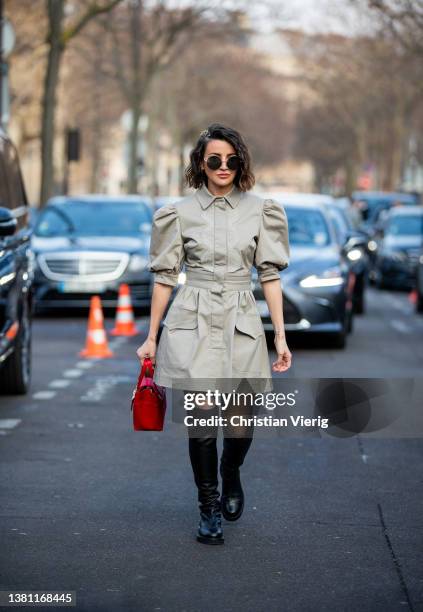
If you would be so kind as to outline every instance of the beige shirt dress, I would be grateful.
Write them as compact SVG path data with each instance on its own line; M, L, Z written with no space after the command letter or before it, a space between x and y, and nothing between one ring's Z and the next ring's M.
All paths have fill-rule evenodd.
M165 205L154 213L150 247L149 269L154 275L154 281L173 286L178 285L178 277L185 264L185 282L180 284L164 319L162 331L157 348L154 381L161 386L196 391L227 388L227 381L250 379L255 392L273 391L271 371L265 333L252 290L251 269L255 265L260 282L281 278L279 272L289 265L289 246L287 216L283 207L272 199L264 199L254 193L241 191L235 184L226 196L214 196L204 185L175 204Z

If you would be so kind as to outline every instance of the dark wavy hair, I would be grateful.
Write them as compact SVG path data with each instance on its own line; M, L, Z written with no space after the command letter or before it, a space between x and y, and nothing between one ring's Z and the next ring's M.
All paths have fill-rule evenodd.
M201 165L208 142L212 140L224 140L231 144L234 148L241 161L240 167L237 172L233 183L242 191L246 191L252 188L255 183L255 178L251 168L251 158L248 148L239 132L222 124L212 122L206 130L202 131L198 140L195 146L190 153L190 162L185 171L185 178L186 182L190 187L201 188L203 184L207 183L207 174L201 169Z

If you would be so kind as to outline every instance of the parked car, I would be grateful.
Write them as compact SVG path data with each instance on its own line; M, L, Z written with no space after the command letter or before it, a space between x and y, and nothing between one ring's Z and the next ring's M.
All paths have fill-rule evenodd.
M325 205L334 224L337 238L339 245L345 250L355 276L355 280L353 292L353 309L355 314L363 314L365 310L365 292L368 282L369 264L368 241L368 234L354 228L350 218L347 213L346 209L336 201L326 203Z
M382 237L378 243L377 256L375 270L375 278L376 284L379 288L392 287L407 289L412 289L416 286L417 267L423 242L423 206L408 206L406 207L395 207L390 210L387 217Z
M71 197L57 197L50 199L38 218L33 234L32 243L36 259L35 278L35 303L37 310L46 307L87 307L93 294L100 295L104 307L116 307L120 283L127 283L130 287L133 306L139 309L150 307L151 275L148 270L148 257L152 223L152 211L148 201L139 196L121 196L87 195Z
M416 279L416 311L419 313L423 312L423 244L420 250L417 264Z
M328 203L333 203L332 198L317 194L292 194L270 193L260 195L264 197L271 197L283 205L287 214L291 254L289 267L281 273L281 281L283 288L283 299L284 319L286 330L304 333L323 332L331 335L335 346L342 348L346 346L347 334L352 330L353 314L353 291L355 276L351 263L347 256L349 248L347 244L341 247L337 238L335 228L326 207ZM254 296L260 312L265 330L272 330L272 324L266 301L260 284L255 280Z
M410 194L398 192L361 191L356 191L352 193L353 200L362 202L361 212L363 220L362 228L367 229L374 229L381 211L386 209L390 209L394 204L405 205L417 205L420 203L416 194Z
M24 394L29 390L31 373L31 324L32 302L33 256L30 247L31 232L28 220L28 202L19 164L18 154L13 144L4 131L0 127L0 389L1 393Z

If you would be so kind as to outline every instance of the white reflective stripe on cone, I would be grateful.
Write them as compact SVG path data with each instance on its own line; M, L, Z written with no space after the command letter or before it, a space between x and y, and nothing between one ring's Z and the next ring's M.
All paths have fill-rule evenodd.
M89 332L91 339L92 339L94 343L98 344L102 343L106 341L106 335L104 330L92 330Z
M119 312L117 317L117 321L126 323L127 322L131 322L133 321L133 317L132 312L128 311L129 312Z
M118 306L131 306L131 300L129 295L122 295L124 296L119 297L118 304Z

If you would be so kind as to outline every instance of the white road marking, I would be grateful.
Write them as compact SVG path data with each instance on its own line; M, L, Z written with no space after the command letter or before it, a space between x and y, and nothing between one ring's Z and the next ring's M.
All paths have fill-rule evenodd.
M59 389L68 387L71 383L71 381L69 380L61 379L57 379L49 382L49 387L55 388Z
M0 429L12 429L15 427L20 423L21 423L22 419L0 419Z
M54 391L41 391L34 393L32 396L33 399L49 399L53 398L56 394L56 392Z
M398 331L402 333L411 333L411 329L407 324L402 321L397 319L394 319L390 321L391 326L397 331Z
M396 309L399 310L408 314L409 313L411 313L412 309L411 304L402 303L397 301L395 301L390 304Z
M97 379L92 387L88 389L84 395L80 396L80 401L85 402L97 402L102 400L103 398L110 390L112 388L119 383L123 382L127 383L133 382L133 378L126 376L121 376L117 375L113 376L102 377Z
M399 310L407 315L409 315L413 314L413 310L414 310L412 305L408 303L399 301L398 299L394 298L395 299L391 299L390 303L395 309Z
M93 359L92 361L81 361L76 363L75 366L76 368L87 369L91 368L94 364L95 363Z
M76 378L80 377L83 373L81 370L77 369L68 369L63 372L63 376L70 378Z
M109 346L119 347L120 346L125 343L126 339L127 338L116 337L118 338L115 338L109 342Z

